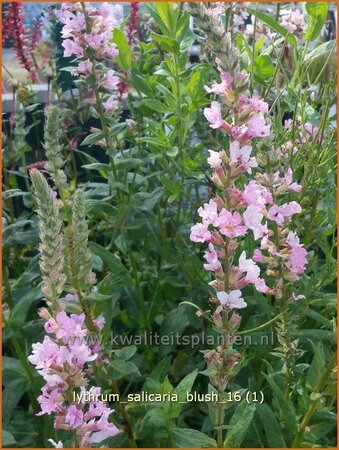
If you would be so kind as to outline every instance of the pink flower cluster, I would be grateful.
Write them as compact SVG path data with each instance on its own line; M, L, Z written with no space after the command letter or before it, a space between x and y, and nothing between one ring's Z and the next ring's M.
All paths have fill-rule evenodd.
M109 437L115 436L119 431L117 427L108 421L109 416L114 411L110 409L101 401L95 401L88 404L73 402L74 392L85 390L89 382L87 378L90 369L88 365L98 360L98 355L85 340L88 333L85 323L85 314L67 314L62 307L53 317L44 307L40 312L40 316L45 320L45 330L47 334L42 342L33 344L32 353L28 358L31 363L36 366L39 373L47 383L42 387L41 394L38 399L42 410L37 415L49 414L55 414L54 428L59 429L72 430L80 447L89 447L93 444L97 444ZM98 328L102 328L104 320L101 316L94 322ZM93 392L100 395L100 388L92 388ZM62 447L62 443L58 442L55 446Z
M319 128L313 125L309 122L302 124L301 117L297 117L294 124L292 119L286 120L284 124L284 128L286 132L286 136L288 139L289 134L293 134L295 140L288 140L284 143L278 148L276 150L279 156L287 158L291 155L294 155L298 152L302 145L320 139ZM293 131L293 126L295 128Z
M118 102L116 94L119 91L121 82L112 69L102 68L103 63L111 59L119 54L117 47L112 41L113 28L117 27L121 20L121 7L116 4L113 11L108 3L102 3L98 10L86 2L81 5L80 3L62 3L61 9L55 12L57 19L63 24L62 33L64 53L65 58L73 56L79 60L78 64L72 71L73 75L85 79L91 74L95 74L95 84L92 88L98 91L106 93L108 91L110 95L106 96L103 105L107 113L115 111L118 107ZM97 66L100 62L100 68Z
M301 11L297 9L293 11L293 10L288 9L290 10L283 10L282 12L280 24L286 28L288 29L288 31L294 34L303 34L306 26L306 24L304 16Z
M233 74L220 70L221 82L206 86L206 91L222 97L223 104L213 100L210 108L205 108L204 113L212 128L222 130L230 136L229 152L209 150L208 164L213 170L211 180L221 192L197 210L202 221L192 226L190 239L195 242L208 243L208 249L204 254L206 270L213 272L214 278L209 284L216 289L216 301L219 305L214 312L213 319L216 325L220 324L220 314L225 309L240 309L248 306L241 295L241 288L252 284L258 292L274 295L278 298L282 297L283 282L296 281L305 270L307 254L295 232L289 230L289 225L293 216L301 212L301 207L297 202L280 200L287 192L298 193L302 189L301 185L293 181L293 169L280 167L272 173L256 174L255 178L242 185L237 181L240 175L246 173L250 175L258 165L256 158L252 154L252 139L266 136L270 135L270 126L266 123L265 115L268 111L268 105L257 96L249 97L245 92L249 78L247 72L236 72ZM237 254L240 239L245 236L251 231L254 240L259 242L260 246L249 259L244 251ZM267 267L262 278L259 265Z
M119 25L119 21L111 14L109 4L104 2L97 10L88 3L83 4L83 9L79 3L62 3L61 8L55 13L59 21L64 25L62 31L64 54L65 57L73 56L78 57L83 57L87 48L93 49L96 59L102 59L117 56L118 54L115 44L111 43L113 28ZM88 23L88 17L91 23Z
M227 108L232 110L237 109L236 115L228 120L223 119L221 102L213 101L210 108L204 108L204 115L210 124L211 128L224 130L227 133L240 144L244 144L256 137L266 137L270 135L270 126L265 122L264 114L268 112L268 104L255 96L250 98L243 93L236 94L246 88L249 78L249 74L244 71L237 72L233 77L230 73L220 70L221 79L221 83L214 83L211 87L207 86L205 88L208 93L213 93L223 97L223 101Z

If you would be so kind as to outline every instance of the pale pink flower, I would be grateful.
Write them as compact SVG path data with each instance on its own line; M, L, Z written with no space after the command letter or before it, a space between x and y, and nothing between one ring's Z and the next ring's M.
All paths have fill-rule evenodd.
M85 318L84 313L78 316L73 314L69 317L64 310L60 312L55 317L48 320L45 324L45 331L48 333L54 333L58 339L68 338L73 337L81 338L85 336L87 332L86 328L83 327ZM78 319L81 318L81 320Z
M191 232L190 237L191 241L196 242L202 242L202 243L206 242L210 242L212 236L209 230L208 229L208 225L207 225L199 223L191 227Z
M95 326L98 330L102 330L105 324L105 319L103 315L100 315L100 316L93 320L93 322Z
M268 113L268 104L258 97L254 96L255 97L249 98L249 103L251 106L253 110L264 113Z
M115 97L112 94L104 103L103 101L103 105L104 107L106 112L112 112L116 110L118 108L119 104Z
M302 186L301 185L296 183L297 182L293 182L293 173L291 168L289 167L287 171L283 180L286 187L290 190L292 190L296 192L300 192L302 188Z
M265 119L262 113L260 113L250 118L247 124L248 129L247 133L251 138L256 137L266 137L270 135L270 126L266 124L266 123Z
M217 129L218 128L222 127L223 123L224 125L224 120L222 119L221 112L221 106L218 102L214 101L213 101L210 108L205 108L204 110L204 114L206 118L210 123L211 128Z
M101 442L109 437L112 437L119 433L119 429L113 424L108 422L108 417L112 411L110 410L103 412L103 413L100 419L96 423L96 429L99 431L93 432L93 433L88 441L92 444L96 444Z
M214 93L218 95L223 95L231 85L233 81L233 77L228 72L222 71L221 72L221 76L222 82L220 83L214 83L211 87L205 86L205 88L206 92L210 93Z
M218 216L217 205L215 201L211 199L209 203L205 203L203 206L198 209L198 213L201 218L202 218L204 226L205 225L213 225L217 226L218 222Z
M220 302L222 306L231 309L231 308L240 309L244 308L248 305L247 304L241 296L241 291L239 290L234 290L229 293L224 292L226 291L217 292L217 297Z
M231 161L235 164L241 166L242 169L250 174L252 173L251 168L257 167L258 165L255 157L250 157L252 149L251 145L245 145L241 147L239 141L233 141L230 145L230 153Z
M218 170L222 168L222 160L219 152L216 152L212 150L208 150L210 156L211 157L207 158L207 162L212 169Z
M33 349L32 355L28 356L28 360L39 369L49 368L53 364L59 362L59 346L54 342L46 335L42 343L36 343L32 345L32 351Z
M41 390L42 394L37 398L41 408L41 411L37 415L39 416L45 414L51 415L49 414L56 412L58 408L62 405L64 399L57 389L52 389L50 390L48 385L44 385Z
M88 59L87 60L80 62L76 70L79 73L87 75L92 72L93 67L93 63Z
M70 57L74 55L74 56L78 57L83 56L84 52L82 48L77 43L70 39L66 39L62 42L62 46L64 47L64 57Z
M205 271L206 270L211 271L218 272L222 270L222 267L220 262L218 258L218 254L214 247L212 243L209 243L209 251L205 251L204 258L206 259L207 263L208 264L204 264Z
M255 250L252 257L253 261L257 263L262 263L264 262L264 258L262 253L260 249L255 249Z
M66 301L73 301L77 302L79 301L79 297L77 293L78 292L73 292L75 293L68 293L65 298Z
M74 405L72 405L68 407L67 412L65 418L65 422L69 425L74 429L78 428L83 422L83 412Z
M219 215L219 229L220 233L230 238L234 238L236 237L245 235L247 231L247 227L244 223L243 219L238 211L233 213L224 208L223 208Z
M243 215L244 222L247 227L253 231L254 236L255 240L256 240L263 237L268 231L267 226L262 224L263 215L258 209L255 205L249 205Z
M274 205L268 210L268 214L267 217L271 220L275 221L279 226L283 225L283 224L286 219L290 219L292 215L296 214L301 212L301 208L299 204L297 202L293 201L292 202L283 204L284 205L278 206L279 205Z
M120 79L116 76L114 71L112 70L108 70L105 77L104 85L107 89L112 90L118 90L119 88Z
M242 194L242 198L248 206L252 205L256 206L259 210L262 210L266 204L272 203L273 200L272 195L268 190L268 189L258 184L255 180L251 180L246 186Z
M268 288L264 280L259 277L260 273L260 269L255 263L252 259L246 259L246 253L244 250L239 257L239 268L242 272L247 273L243 279L244 282L249 283L254 285L258 291L264 293L268 292Z

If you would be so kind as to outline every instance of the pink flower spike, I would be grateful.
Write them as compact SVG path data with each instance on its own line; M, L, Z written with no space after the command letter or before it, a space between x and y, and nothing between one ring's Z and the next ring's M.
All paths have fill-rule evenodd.
M248 305L247 304L241 296L241 291L239 290L234 290L229 293L229 294L224 291L218 292L217 293L217 297L220 302L222 306L230 309L234 308L236 309L240 309L244 308Z

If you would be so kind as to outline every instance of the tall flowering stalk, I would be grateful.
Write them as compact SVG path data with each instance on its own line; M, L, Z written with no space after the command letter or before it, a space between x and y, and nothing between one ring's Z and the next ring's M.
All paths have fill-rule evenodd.
M68 280L64 271L65 263L65 248L62 222L59 211L58 201L41 172L33 168L30 173L35 197L38 205L38 209L40 236L40 267L43 277L42 290L49 308L42 308L38 314L45 320L45 329L46 335L41 343L33 344L33 351L28 359L36 368L45 381L38 399L41 409L38 415L53 414L55 418L54 423L54 428L72 431L73 447L89 447L117 434L119 429L107 420L112 412L103 402L98 399L87 404L82 401L74 401L75 395L89 389L89 375L92 371L99 358L98 349L90 346L86 341L89 331L86 325L86 311L79 314L68 314L66 311L68 303L72 302L76 304L79 300L81 293L70 293L62 297ZM74 206L72 227L79 226L79 232L81 236L88 231L84 228L82 215L77 213L77 207ZM100 317L90 323L100 330L104 323L103 317ZM100 396L100 388L92 386L91 392L95 396ZM75 196L75 200L80 201L81 194L78 190ZM62 447L64 443L51 441L57 447Z
M190 8L198 24L205 30L209 27L211 31L207 46L211 55L215 57L221 81L205 87L207 92L219 97L222 101L212 101L211 106L203 111L211 128L225 132L228 150L209 150L208 164L213 171L211 179L217 193L197 211L202 221L191 227L191 241L209 244L204 256L206 262L203 267L212 273L214 279L209 283L216 291L210 300L213 307L212 320L217 331L223 336L223 345L204 353L212 384L219 390L220 401L229 382L239 369L240 354L233 348L234 339L240 324L241 318L237 311L247 306L241 290L250 284L260 293L272 295L286 304L297 298L287 288L304 273L306 262L306 251L300 243L296 232L290 229L290 222L293 215L301 212L301 207L296 201L284 202L283 197L288 192L300 192L301 186L294 182L291 167L284 171L283 165L278 164L274 173L253 172L258 166L258 161L252 154L252 145L256 139L270 137L270 126L267 122L268 104L256 96L250 96L247 90L251 74L239 69L239 53L232 43L232 38L215 12L202 4L194 3ZM223 447L223 403L219 401L215 420L218 446ZM248 234L259 245L252 255L248 255L241 247L242 242ZM233 12L229 4L226 11L227 21ZM262 272L259 265L264 266Z
M60 10L55 12L57 18L63 26L62 31L64 54L65 57L73 57L77 58L77 63L71 73L84 81L87 81L90 89L90 97L101 120L104 112L111 113L118 108L118 102L115 93L118 89L120 81L113 70L106 67L106 63L119 54L116 45L111 42L112 38L112 29L118 25L121 18L119 10L112 14L108 3L103 3L98 9L94 8L88 3L63 3Z
M138 36L139 14L139 2L134 2L130 4L130 10L129 14L125 28L125 33L128 43L131 48L135 47L138 41ZM129 86L127 82L121 80L119 87L119 91L122 98L128 94L129 90ZM122 71L122 75L126 78L128 74L126 72Z
M3 41L8 38L16 53L18 61L28 72L33 83L37 83L39 79L35 66L33 54L39 43L41 38L41 20L37 19L35 20L31 31L27 30L23 22L25 16L24 11L24 7L22 2L9 2L6 9L3 20Z
M72 195L63 168L62 148L60 143L59 116L55 107L49 109L45 127L45 146L48 161L44 164L44 168L60 191L61 201L57 200L57 191L51 189L42 173L34 167L30 172L34 195L37 201L40 233L40 268L42 275L42 289L48 308L42 308L38 314L45 320L46 335L42 343L33 344L33 351L29 359L46 382L38 399L41 409L38 415L54 414L54 429L70 430L73 447L90 447L118 434L118 428L107 420L112 412L99 398L101 389L92 385L89 389L90 377L97 366L106 362L98 339L94 339L106 323L103 316L93 317L89 297L95 288L96 279L91 266L91 256L87 248L88 236L88 227L85 215L84 192L78 188ZM95 399L88 403L82 401L75 401L76 395L89 390ZM57 447L62 447L64 443L51 441ZM68 308L79 313L67 314ZM60 208L63 208L62 221ZM68 222L66 227L63 220ZM87 341L92 333L92 338Z
M85 83L88 90L89 102L93 106L94 114L100 121L101 130L97 132L98 137L96 143L106 149L110 159L110 165L113 179L117 180L117 171L114 158L114 141L115 137L110 130L110 123L120 104L121 97L119 93L121 82L115 71L107 66L119 53L116 45L112 42L113 30L121 21L121 8L117 5L112 12L108 3L104 3L98 8L94 8L88 3L63 3L60 10L54 12L57 18L63 26L62 33L64 53L65 57L75 57L76 64L71 73L78 77L81 82Z

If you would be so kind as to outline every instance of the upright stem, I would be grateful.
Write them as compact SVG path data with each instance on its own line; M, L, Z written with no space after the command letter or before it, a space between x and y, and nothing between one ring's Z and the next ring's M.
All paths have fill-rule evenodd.
M217 408L216 417L217 437L217 444L218 448L223 448L223 430L222 428L224 416L224 404L220 402L222 401L221 393L219 391L218 398Z
M131 446L131 448L136 448L138 447L134 437L132 428L130 423L129 418L126 412L125 405L120 402L118 403L121 414L122 414L125 425L125 430L128 436L129 442ZM120 399L120 394L119 387L116 381L112 381L111 384L113 393L118 395Z
M336 364L337 356L335 352L330 361L326 367L325 372L319 380L315 388L314 393L319 394L310 404L303 418L299 427L299 430L296 435L294 439L292 444L292 448L300 448L303 441L305 430L308 424L316 409L318 402L320 399L320 395L325 385L332 370Z

